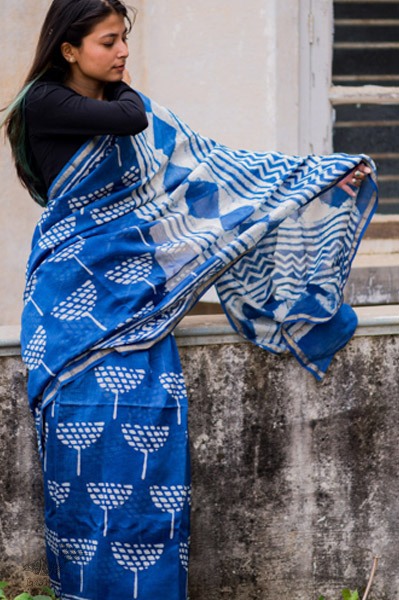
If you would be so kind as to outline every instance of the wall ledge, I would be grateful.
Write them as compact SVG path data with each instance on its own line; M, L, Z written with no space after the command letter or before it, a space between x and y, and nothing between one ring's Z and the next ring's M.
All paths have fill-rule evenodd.
M242 343L247 343L242 337L235 333L225 316L217 313L217 315L198 315L185 317L177 327L175 333L179 346L183 347L200 345ZM390 335L399 335L399 304L396 305L387 305L356 307L354 311L358 314L359 324L354 337ZM0 326L0 356L20 356L20 338L18 326Z

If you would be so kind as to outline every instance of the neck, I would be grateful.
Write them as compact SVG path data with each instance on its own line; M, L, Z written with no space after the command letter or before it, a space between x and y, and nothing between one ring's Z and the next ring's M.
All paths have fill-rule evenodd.
M82 80L77 77L67 77L65 81L65 85L69 87L76 92L81 95L87 97L99 100L105 100L105 83L100 82L92 80L88 81L86 80Z

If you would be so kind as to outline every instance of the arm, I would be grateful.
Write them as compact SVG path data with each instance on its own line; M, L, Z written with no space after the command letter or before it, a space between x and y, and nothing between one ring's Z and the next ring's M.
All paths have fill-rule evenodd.
M35 87L28 99L26 107L33 133L43 136L64 135L92 136L105 134L124 135L136 135L145 129L148 124L143 103L139 95L127 85L122 82L115 87L112 101L104 101L87 98L60 84L43 82Z

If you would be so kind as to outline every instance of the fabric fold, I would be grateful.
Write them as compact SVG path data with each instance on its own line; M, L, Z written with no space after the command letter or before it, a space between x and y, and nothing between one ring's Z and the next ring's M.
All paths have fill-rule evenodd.
M342 304L343 290L359 242L377 204L374 164L365 155L289 156L274 152L234 151L194 132L175 115L143 96L149 123L148 129L135 137L100 136L85 144L64 168L50 189L48 204L35 230L28 267L22 328L23 357L29 369L29 397L33 409L46 388L65 370L91 352L122 348L134 349L147 348L166 336L209 287L215 283L224 308L234 328L244 337L275 353L290 350L302 364L320 379L335 352L349 340L357 323L353 311ZM345 194L336 184L363 160L374 169L354 199Z

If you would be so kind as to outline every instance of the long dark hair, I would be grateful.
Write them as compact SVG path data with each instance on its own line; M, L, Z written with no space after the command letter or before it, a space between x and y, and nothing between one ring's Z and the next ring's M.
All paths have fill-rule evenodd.
M38 42L34 60L21 90L15 99L5 110L5 116L0 126L6 125L6 133L9 139L18 176L21 182L28 190L34 200L44 207L47 202L47 190L31 152L29 151L26 136L24 109L26 94L35 82L50 71L55 71L62 81L68 73L69 65L62 55L61 50L61 43L67 42L76 47L80 47L84 37L88 35L94 27L112 13L117 13L123 16L126 21L128 33L131 29L136 15L136 10L126 6L122 0L53 0L42 27Z

